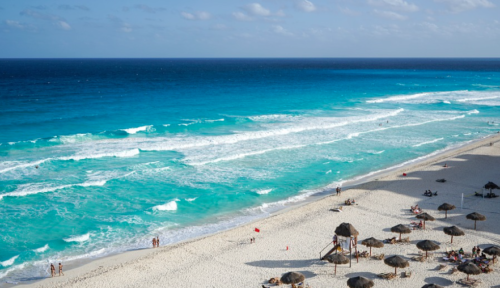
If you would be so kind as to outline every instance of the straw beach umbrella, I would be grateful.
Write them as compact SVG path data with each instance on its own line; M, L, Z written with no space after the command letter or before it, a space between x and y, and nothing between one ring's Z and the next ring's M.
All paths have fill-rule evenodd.
M395 274L397 274L397 268L404 268L409 266L409 262L399 256L395 255L396 256L387 257L389 258L384 259L384 263L387 265L395 268Z
M451 235L451 243L453 243L453 236L462 236L466 234L460 229L456 226L450 226L452 227L447 227L443 228L444 233L448 235Z
M359 233L356 229L355 229L353 225L349 223L341 223L335 230L335 234L339 236L345 237L349 238L349 250L351 255L351 248L352 250L351 241L351 237L355 237L356 240ZM355 252L357 252L357 249L355 249Z
M356 276L358 277L349 278L347 282L348 287L353 288L370 288L374 286L374 282L371 280L361 276Z
M385 247L384 246L383 242L376 239L372 237L364 240L363 240L361 244L370 248L370 256L372 255L371 252L372 247L379 248Z
M421 241L416 244L417 248L426 252L426 259L428 255L428 251L434 251L439 249L441 247L434 242L429 240L423 240L425 241Z
M448 203L444 203L438 207L438 210L441 211L445 211L445 219L447 219L447 211L452 210L456 208L455 206Z
M489 189L491 193L492 188L493 189L500 189L500 187L496 184L492 182L488 182L488 183L484 185L485 190L486 189Z
M496 256L500 256L500 248L496 246L492 246L483 250L483 252L489 255L493 255L493 264L495 261Z
M476 212L474 212L467 215L466 214L466 218L471 220L475 221L474 228L476 231L476 222L479 221L485 221L486 219L487 218L483 215Z
M418 214L415 218L422 219L424 223L423 222L423 227L425 230L425 222L428 221L435 221L435 218L432 216L425 212L424 213Z
M295 284L302 282L305 280L305 276L302 274L298 272L286 272L281 278L281 282L285 283L286 284L292 284L292 287L295 287Z
M443 288L445 287L435 284L427 284L423 286L421 287L423 288Z
M356 237L360 234L359 233L354 227L354 226L349 223L341 223L335 230L335 234L340 236L347 237Z
M477 275L481 273L481 270L476 265L471 262L468 262L466 263L461 264L457 267L459 271L460 271L467 274L467 280L469 280L469 276L470 274Z
M336 264L335 265L334 275L336 275L336 266L339 264L348 264L349 262L349 258L341 254L337 254L332 254L327 256L326 259L328 262Z
M391 228L391 232L395 233L399 233L400 235L399 239L401 242L401 234L407 234L411 233L411 231L408 227L401 224L399 224Z

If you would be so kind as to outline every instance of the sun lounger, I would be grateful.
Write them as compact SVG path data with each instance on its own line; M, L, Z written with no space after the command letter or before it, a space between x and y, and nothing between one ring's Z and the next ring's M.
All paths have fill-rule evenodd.
M412 276L412 272L410 271L403 271L401 277L404 278L410 278Z
M396 278L396 274L392 273L380 273L382 274L378 274L377 276L384 279L390 280Z
M376 260L383 260L385 255L383 254L379 254L381 255L373 255L372 258Z

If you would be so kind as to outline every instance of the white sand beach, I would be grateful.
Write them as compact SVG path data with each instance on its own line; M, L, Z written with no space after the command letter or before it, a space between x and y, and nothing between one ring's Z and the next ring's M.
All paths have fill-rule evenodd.
M454 150L443 153L418 163L393 170L364 183L343 191L341 196L332 195L311 203L283 211L261 220L209 236L155 249L135 251L100 259L73 269L66 264L65 276L47 279L23 286L32 287L250 287L275 286L266 283L270 277L279 277L288 271L298 271L306 276L306 283L312 287L347 287L347 279L356 276L362 276L372 279L377 287L420 287L431 282L450 287L462 287L455 282L466 277L464 273L448 273L456 265L440 260L447 248L462 248L469 253L475 244L483 249L492 245L500 245L500 198L486 199L472 195L489 181L500 183L500 135L495 135ZM343 222L351 223L359 232L358 243L367 238L374 237L380 240L399 235L390 232L390 228L398 224L408 225L412 221L418 221L409 209L416 204L437 219L426 223L426 230L413 230L411 234L403 235L410 238L410 242L403 244L387 244L382 248L373 248L372 254L399 255L410 261L410 266L397 272L412 271L411 278L379 279L376 274L394 272L394 269L377 260L360 258L358 264L354 258L350 269L348 264L337 266L337 275L333 275L334 266L326 261L320 261L320 251L331 242L336 227ZM415 243L422 240L434 240L440 245L440 249L436 251L424 262L411 261L411 258L420 255ZM481 281L480 287L500 287L500 264L494 264L492 273L470 276ZM457 225L465 232L465 236L455 237L452 245L449 236L443 233L443 227ZM486 216L488 220L477 223L477 231L474 230L474 222L464 216L472 212L478 212ZM455 205L456 209L448 212L448 218L436 208L445 202ZM437 197L423 197L423 192L428 189L439 192ZM356 205L344 206L344 202L347 198L356 199ZM343 206L343 212L335 212L330 209ZM250 237L256 237L256 244L250 244ZM435 269L441 264L448 265L442 270ZM364 251L369 249L358 244L358 249ZM442 178L447 179L444 184L435 181ZM461 210L461 198L464 193L464 204ZM260 228L260 233L255 232L253 228Z

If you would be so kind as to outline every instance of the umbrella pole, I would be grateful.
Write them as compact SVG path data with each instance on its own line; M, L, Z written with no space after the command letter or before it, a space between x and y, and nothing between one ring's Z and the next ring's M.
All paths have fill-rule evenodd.
M337 264L335 264L334 276L335 274L336 276L336 268Z
M447 219L447 211L445 211L445 219Z
M397 275L397 267L395 267L395 275Z
M453 234L451 237L451 243L453 243Z
M401 243L401 236L402 234L400 232L400 236L399 240Z
M476 227L476 225L477 221L475 221L474 229L477 230Z
M372 246L371 248L370 246L370 258L372 256L371 251Z
M425 231L425 225L426 223L424 219L423 223L423 227Z
M357 263L359 263L359 257L357 249L357 237L355 237L355 245L356 243L355 247L355 251Z
M426 251L426 260L428 256L428 251Z
M349 245L350 259L349 258L350 262L349 260L350 267L351 269L352 255L351 243L352 244L351 238L349 238Z

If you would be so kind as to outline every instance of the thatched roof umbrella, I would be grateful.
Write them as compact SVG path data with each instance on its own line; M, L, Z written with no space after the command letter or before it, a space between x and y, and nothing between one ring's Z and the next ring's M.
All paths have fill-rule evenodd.
M371 247L380 248L384 247L384 243L383 242L376 239L372 237L367 239L366 239L361 242L361 244L370 248L370 257L371 255Z
M294 285L296 284L304 281L305 280L305 276L302 274L298 272L286 272L281 278L281 282L282 282L286 284L292 284L292 287L296 286Z
M467 280L469 280L469 276L470 274L477 275L481 273L481 270L476 265L471 262L467 262L462 264L461 264L457 267L459 271L460 271L467 274Z
M349 223L341 223L335 230L336 235L349 238L349 248L350 254L351 256L351 242L350 237L355 237L356 240L359 233L354 227L354 226ZM357 249L355 245L355 254L357 255ZM358 259L357 256L355 257ZM351 259L352 255L350 258Z
M466 218L471 220L475 221L474 228L476 231L476 222L479 221L485 221L486 219L487 218L483 215L476 212L474 212L467 215L466 214Z
M370 288L374 286L374 282L371 280L361 276L356 276L358 277L349 278L347 282L347 285L351 288Z
M397 268L404 268L409 266L409 262L399 256L396 255L394 256L389 257L383 260L385 264L395 268L395 274L397 274Z
M391 232L395 233L399 233L400 235L399 239L401 242L401 234L407 234L411 233L411 231L408 227L401 224L399 224L391 228Z
M460 229L456 226L450 226L452 227L447 227L443 228L444 233L448 235L451 235L451 243L453 243L453 236L462 236L466 234Z
M336 264L335 265L334 275L336 275L336 266L339 264L348 264L349 262L349 258L341 254L337 254L332 254L327 256L326 259L328 262Z
M486 189L489 189L491 193L492 188L493 189L500 189L500 187L496 184L492 182L488 182L488 183L484 185L485 190Z
M483 252L489 255L493 255L493 264L495 261L496 256L500 256L500 248L495 246L491 246L483 250Z
M441 211L445 211L445 219L447 219L447 211L452 210L456 208L454 205L448 203L444 203L438 207L438 210Z
M423 286L421 287L423 288L443 288L445 287L435 284L427 284Z
M424 230L425 228L425 222L428 221L435 221L435 218L427 213L426 212L419 214L415 217L423 220L424 224L423 225Z
M359 233L350 223L341 223L335 230L335 234L340 236L347 237L356 237L360 234Z
M432 251L436 250L440 248L441 247L434 242L429 240L423 240L425 241L421 241L416 244L417 248L426 252L426 259L428 255L428 251Z

